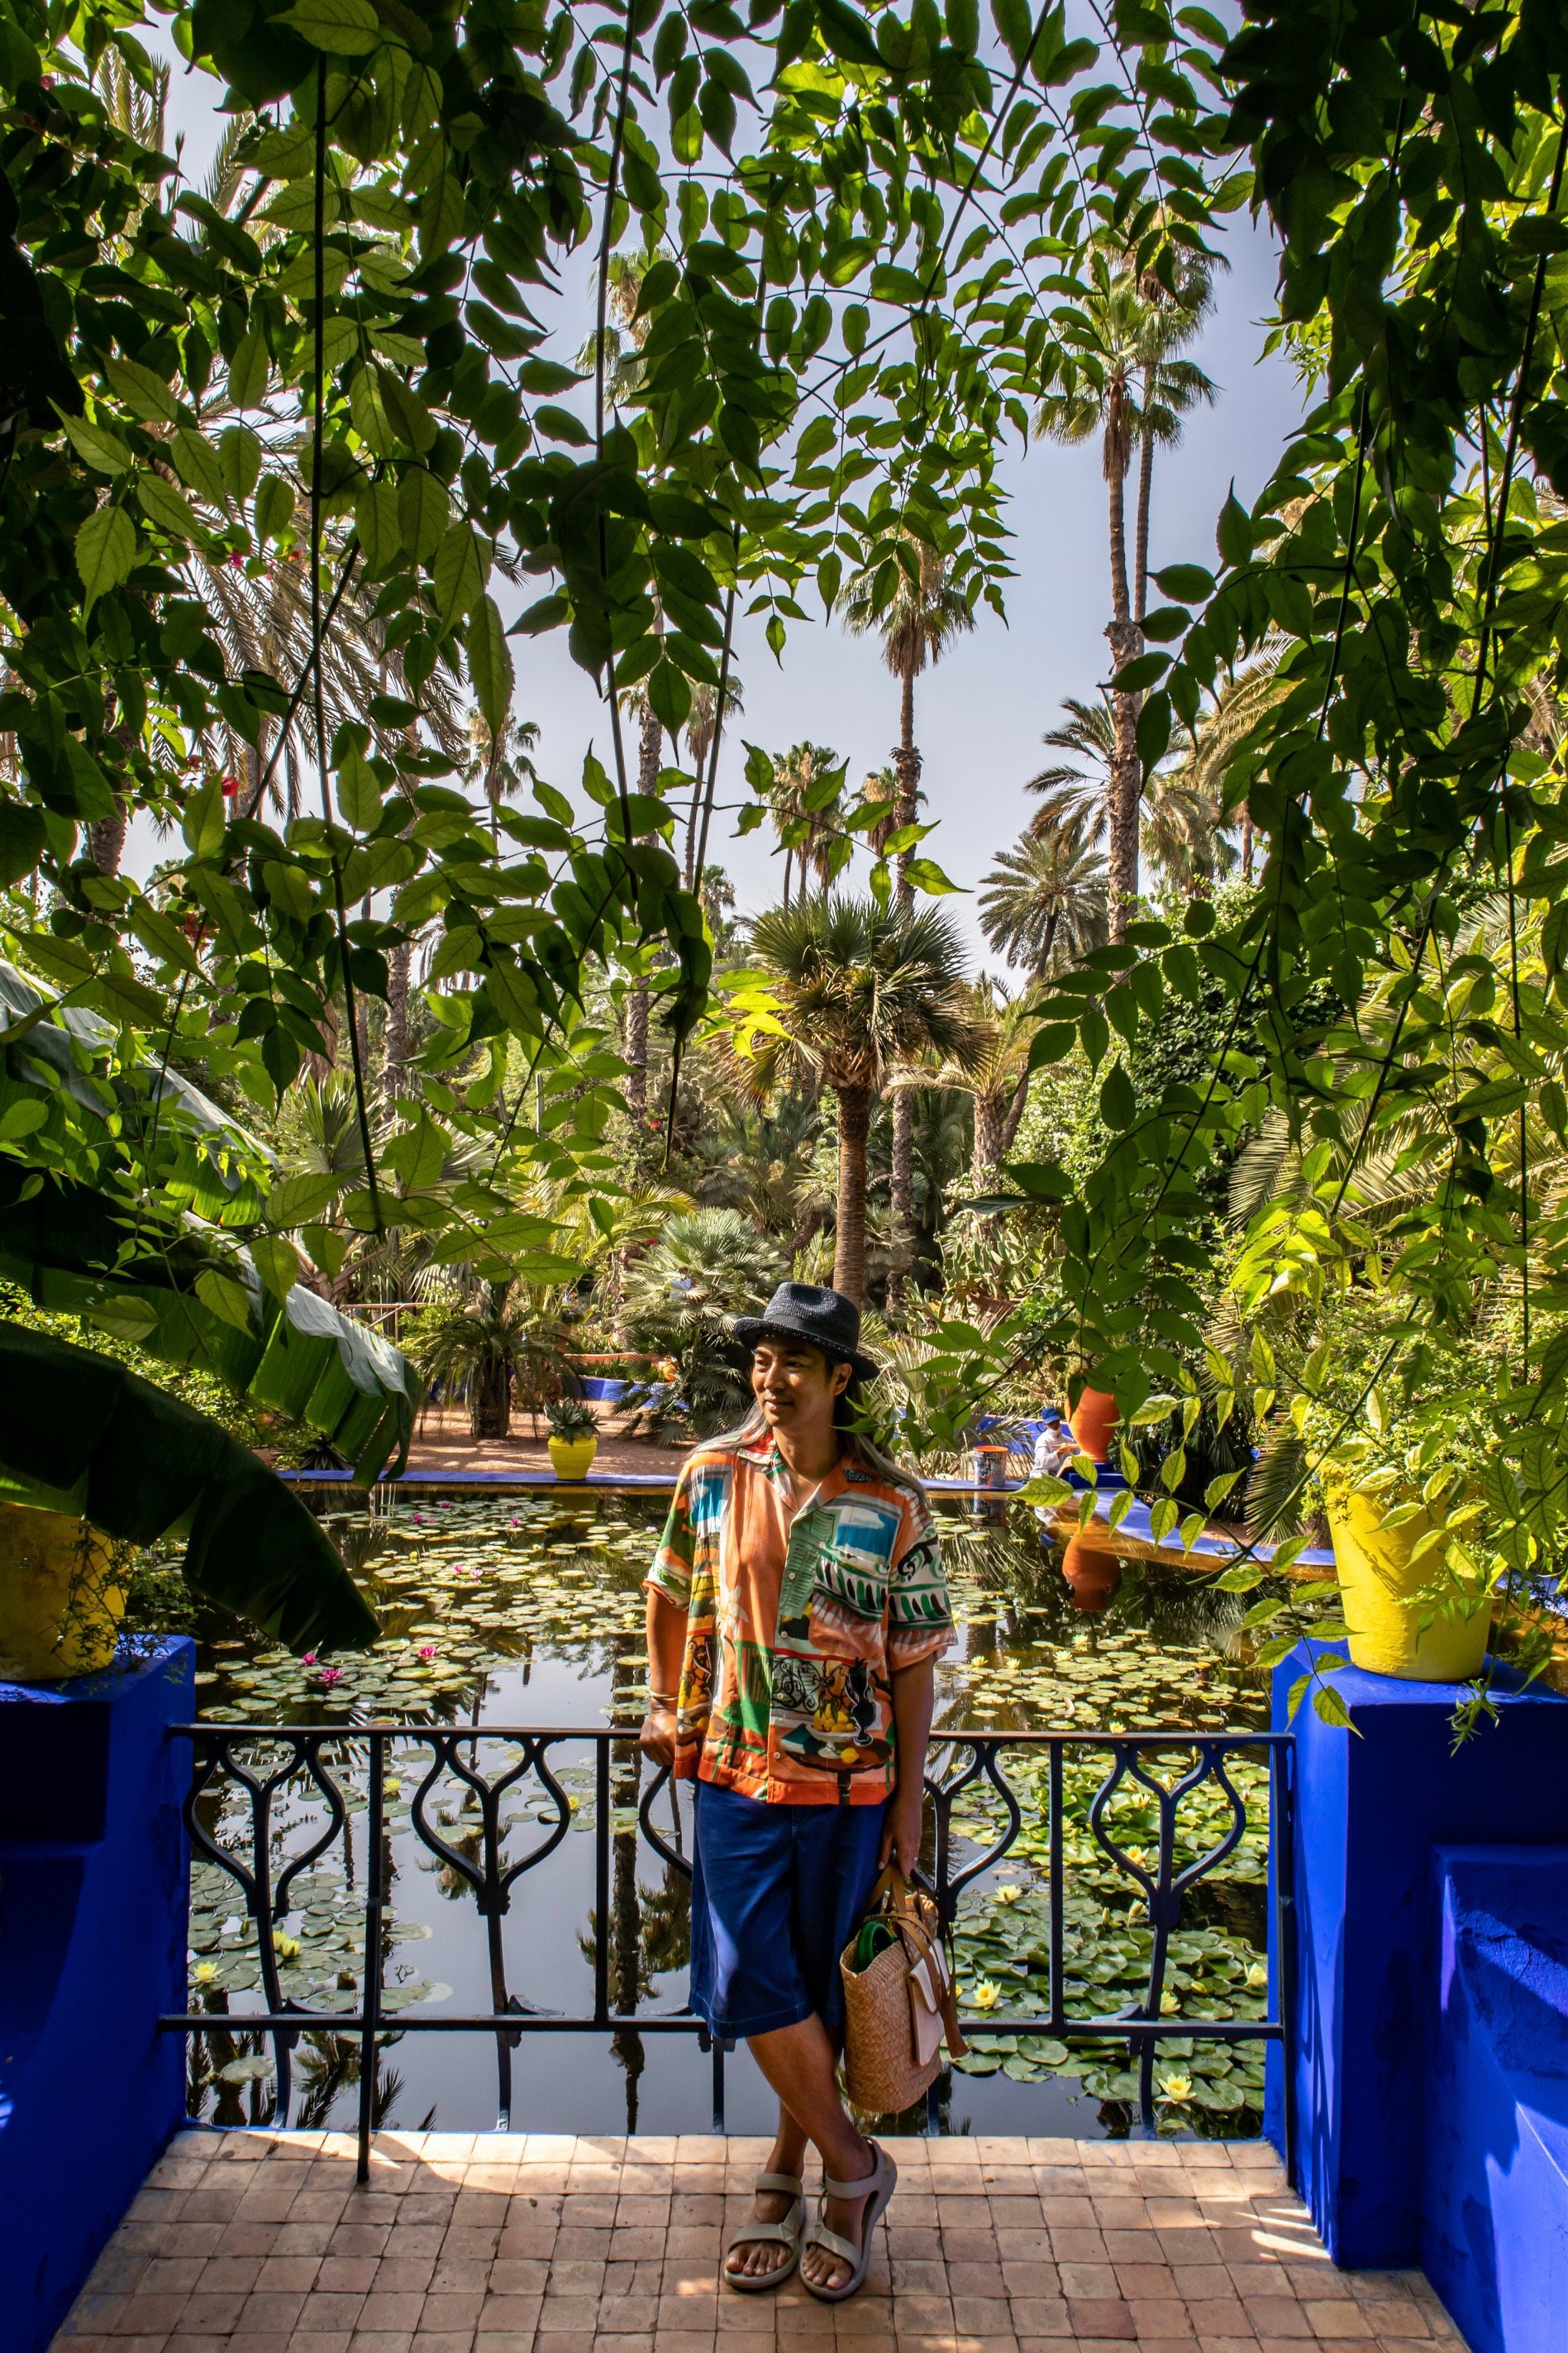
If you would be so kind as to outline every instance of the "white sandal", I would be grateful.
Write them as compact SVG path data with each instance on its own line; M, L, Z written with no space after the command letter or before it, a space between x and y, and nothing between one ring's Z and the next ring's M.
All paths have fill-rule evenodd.
M893 2160L879 2144L871 2143L878 2161L870 2176L847 2183L823 2175L823 2196L846 2200L863 2200L859 2246L825 2226L820 2211L806 2236L805 2245L820 2246L852 2266L849 2279L837 2285L819 2284L803 2276L802 2284L817 2300L832 2303L851 2298L864 2284L871 2258L874 2229L895 2192L898 2176Z
M772 2292L795 2274L799 2263L801 2229L805 2212L804 2183L800 2176L765 2171L755 2179L753 2191L789 2194L793 2201L789 2213L781 2221L751 2221L740 2228L726 2251L721 2271L725 2283L738 2293ZM755 2243L783 2243L790 2252L785 2261L767 2272L751 2274L732 2273L729 2268L729 2258L737 2249Z

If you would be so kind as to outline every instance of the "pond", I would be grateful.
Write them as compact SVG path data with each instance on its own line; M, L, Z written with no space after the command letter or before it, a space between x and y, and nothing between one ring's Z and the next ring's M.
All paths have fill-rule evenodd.
M383 1639L365 1654L298 1660L218 1620L198 1620L198 1700L205 1721L268 1725L637 1725L645 1698L642 1579L666 1505L645 1493L535 1492L527 1495L377 1494L371 1511L323 1504L323 1517L383 1617ZM1176 1567L1098 1556L1063 1575L1063 1552L1025 1507L989 1504L984 1523L960 1508L939 1514L960 1634L938 1674L937 1736L945 1728L1237 1731L1267 1724L1267 1692L1239 1625L1247 1602ZM378 2120L412 2128L493 2129L497 2115L496 2044L486 2034L396 2034L396 2012L470 2014L492 2008L486 1935L468 1883L415 1835L410 1805L430 1756L392 1746L386 1770L390 1924L384 1944L390 2026L375 2087ZM689 2034L524 2034L513 2063L513 2129L672 2132L709 2128L711 2068ZM943 2082L939 2126L945 2131L1122 2134L1133 2115L1125 2042L1072 2048L1027 2032L982 2044ZM236 2021L192 2042L191 2114L224 2123L266 2122L275 2112L272 2046L238 2021L263 2005L255 1933L233 1879L199 1858L192 1873L191 2007ZM1268 1772L1261 1749L1231 1764L1249 1825L1223 1867L1193 1893L1172 1944L1164 2011L1240 2020L1265 2014ZM963 2004L978 2031L989 2008L1015 2017L1047 2009L1043 1752L1017 1749L1004 1760L1024 1821L1009 1854L964 1892L955 1942ZM593 2008L595 1766L587 1742L552 1751L572 1828L536 1874L517 1881L502 1924L508 1984L529 2006L579 2014ZM612 1746L611 1992L615 2008L679 2012L685 2000L689 1909L684 1879L636 1834L647 1772L630 1742ZM1064 1874L1068 2009L1093 2017L1125 2009L1142 1991L1152 1938L1136 1885L1089 1839L1086 1812L1108 1760L1068 1751ZM308 1872L293 1880L274 1939L286 1998L323 2012L356 2008L364 1926L363 1750L348 1740L332 1765L348 1792L348 1820ZM1260 2128L1262 2044L1163 2043L1157 2070L1163 2128L1237 2136ZM357 2108L358 2041L312 2030L293 2054L290 2123L348 2127ZM268 1830L276 1868L317 1838L331 1817L302 1773L281 1791ZM743 2047L725 2065L728 2129L756 2132L771 2120L768 2093ZM458 1852L477 1837L474 1795L448 1774L429 1793L427 1818ZM963 1857L990 1846L1002 1800L978 1781L954 1808ZM202 1821L218 1843L237 1852L248 1829L238 1788L224 1781L203 1795ZM547 1791L527 1778L511 1789L504 1820L514 1840L537 1841L554 1817ZM1155 1834L1152 1800L1123 1788L1106 1820L1134 1862ZM1226 1824L1212 1783L1182 1810L1182 1856L1213 1844ZM174 1583L152 1567L138 1590L142 1623L171 1623ZM689 1848L689 1793L658 1796L656 1826L678 1850ZM473 1744L473 1761L493 1776L519 1756L498 1738ZM1159 1767L1167 1783L1192 1760L1174 1748Z

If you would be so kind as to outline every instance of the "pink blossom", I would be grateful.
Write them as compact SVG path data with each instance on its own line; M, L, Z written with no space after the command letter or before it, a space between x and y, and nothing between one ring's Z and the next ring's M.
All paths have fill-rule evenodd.
M314 1650L301 1654L300 1664L310 1666L317 1663L318 1654Z
M323 1686L329 1687L342 1680L342 1671L330 1666L320 1669L320 1680Z
M437 1646L433 1643L426 1643L418 1646L416 1655L423 1660L429 1661L434 1660L437 1655Z

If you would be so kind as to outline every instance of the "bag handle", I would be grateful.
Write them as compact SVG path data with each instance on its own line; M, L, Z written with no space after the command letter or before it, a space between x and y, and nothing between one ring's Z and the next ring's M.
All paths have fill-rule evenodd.
M910 1883L896 1862L889 1861L874 1884L868 1905L868 1913L874 1911L889 1896L896 1914L900 1915L900 1926L913 1928L928 1949L932 1940L917 1914ZM950 2054L957 2058L966 2054L969 2047L958 2023L955 1984L950 1968L939 2004L944 2022L944 2037Z

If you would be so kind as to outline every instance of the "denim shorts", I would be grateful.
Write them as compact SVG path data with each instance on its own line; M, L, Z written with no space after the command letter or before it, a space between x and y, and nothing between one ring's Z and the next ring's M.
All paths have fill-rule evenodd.
M694 1794L695 1829L691 1927L690 2007L720 2039L745 2038L800 2023L815 2012L832 2031L842 2028L844 2013L839 1956L861 1920L876 1877L885 1805L774 1804L699 1780Z

